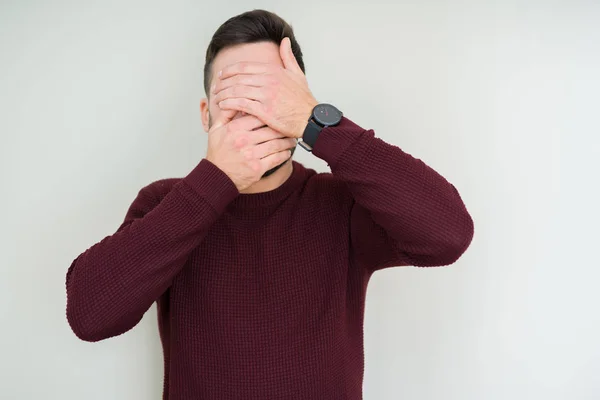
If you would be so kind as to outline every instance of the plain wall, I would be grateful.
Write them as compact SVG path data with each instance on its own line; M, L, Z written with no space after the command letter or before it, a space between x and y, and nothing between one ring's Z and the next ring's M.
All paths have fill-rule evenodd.
M432 166L458 188L475 222L475 238L469 250L454 266L436 269L394 268L375 273L369 287L365 325L366 367L364 393L365 400L493 400L500 399L591 400L600 398L600 263L598 259L599 191L600 2L594 1L337 1L321 2L241 1L219 2L181 1L15 1L0 2L1 251L0 256L0 392L2 399L159 399L162 386L162 360L154 306L135 329L119 337L93 344L79 341L70 330L65 317L65 272L76 255L116 230L139 189L155 179L186 175L205 154L207 138L199 118L204 52L215 29L229 17L255 7L278 12L293 25L304 52L309 83L318 100L335 104L351 119ZM328 171L327 164L299 148L293 158L319 171Z

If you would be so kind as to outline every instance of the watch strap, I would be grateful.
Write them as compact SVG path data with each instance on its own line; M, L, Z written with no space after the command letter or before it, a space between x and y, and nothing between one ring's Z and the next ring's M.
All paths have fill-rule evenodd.
M318 124L311 118L308 122L307 126L303 134L302 141L298 142L302 147L308 151L311 151L315 144L323 128Z

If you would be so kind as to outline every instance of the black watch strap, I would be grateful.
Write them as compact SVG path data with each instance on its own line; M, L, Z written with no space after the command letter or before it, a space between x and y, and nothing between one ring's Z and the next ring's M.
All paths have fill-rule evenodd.
M319 125L312 119L310 119L305 130L303 134L302 140L297 143L306 150L310 152L314 146L316 142L319 135L323 128Z

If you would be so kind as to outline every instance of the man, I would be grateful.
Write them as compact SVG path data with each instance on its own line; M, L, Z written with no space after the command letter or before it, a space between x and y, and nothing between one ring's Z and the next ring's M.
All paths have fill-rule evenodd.
M135 326L153 303L157 303L159 329L164 352L164 399L195 399L287 399L361 399L364 366L363 321L366 287L373 272L392 266L438 266L452 264L465 252L473 237L473 222L454 186L421 161L375 137L373 131L360 128L332 105L320 104L311 94L305 76L301 50L289 25L275 14L255 9L226 21L216 32L207 51L205 74L206 97L199 105L204 126L208 133L208 154L184 178L159 180L141 189L118 230L86 250L74 260L67 274L67 318L76 336L94 342L121 334ZM297 143L328 163L333 173L317 173L290 159Z

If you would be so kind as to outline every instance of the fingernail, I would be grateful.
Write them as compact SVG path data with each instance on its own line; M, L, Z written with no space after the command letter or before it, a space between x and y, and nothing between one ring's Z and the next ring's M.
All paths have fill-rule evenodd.
M222 75L222 70L220 70L218 74L219 77L223 76Z
M214 93L216 88L216 84L213 84L211 87L211 92Z

